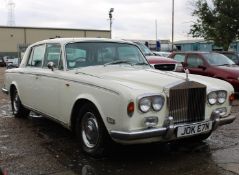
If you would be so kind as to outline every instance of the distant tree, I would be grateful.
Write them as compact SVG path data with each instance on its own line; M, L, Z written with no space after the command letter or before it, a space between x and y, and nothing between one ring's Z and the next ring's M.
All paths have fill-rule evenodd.
M224 50L228 50L230 43L239 38L239 0L197 0L194 4L194 10L192 14L196 19L191 27L189 34L190 34L194 37L202 37L207 40L213 40L217 46L222 46Z

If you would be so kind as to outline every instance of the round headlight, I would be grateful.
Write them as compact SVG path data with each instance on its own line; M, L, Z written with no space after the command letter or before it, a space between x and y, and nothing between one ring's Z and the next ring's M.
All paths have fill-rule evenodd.
M164 98L161 96L155 96L152 101L152 107L154 111L160 111L163 106L164 102Z
M139 101L139 109L143 112L145 113L149 111L151 106L151 102L149 98L145 97L143 98Z
M224 91L219 91L218 94L218 101L221 105L222 104L226 101L227 93Z
M213 105L216 104L217 100L217 93L216 92L212 92L208 94L208 100L209 104Z

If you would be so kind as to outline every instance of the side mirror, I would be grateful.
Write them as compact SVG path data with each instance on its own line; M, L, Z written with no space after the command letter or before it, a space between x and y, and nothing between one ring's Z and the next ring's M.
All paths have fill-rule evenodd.
M199 65L198 68L205 70L206 68L207 67L203 65Z
M187 63L183 62L180 63L184 66L182 67L187 67L189 65Z
M53 71L54 71L54 66L55 66L53 62L48 62L47 67Z

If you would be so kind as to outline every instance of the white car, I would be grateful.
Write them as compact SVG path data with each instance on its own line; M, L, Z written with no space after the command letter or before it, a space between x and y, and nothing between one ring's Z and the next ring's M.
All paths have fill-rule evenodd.
M74 131L79 139L84 151L94 156L103 154L109 147L111 140L123 144L133 144L155 142L166 142L178 139L193 138L199 141L207 138L218 126L234 122L235 116L230 113L234 90L230 84L224 81L187 73L165 72L151 68L139 48L131 42L94 38L90 39L84 38L60 38L38 42L28 47L19 68L7 70L5 74L5 81L2 91L10 95L14 117L23 117L28 115L29 111L33 111L51 119Z

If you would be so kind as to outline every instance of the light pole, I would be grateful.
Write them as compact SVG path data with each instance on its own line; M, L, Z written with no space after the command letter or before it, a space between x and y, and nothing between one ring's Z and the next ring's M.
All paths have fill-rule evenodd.
M172 50L173 52L174 38L174 0L172 0Z
M110 27L110 38L112 38L112 14L114 10L114 8L110 8L109 13Z

